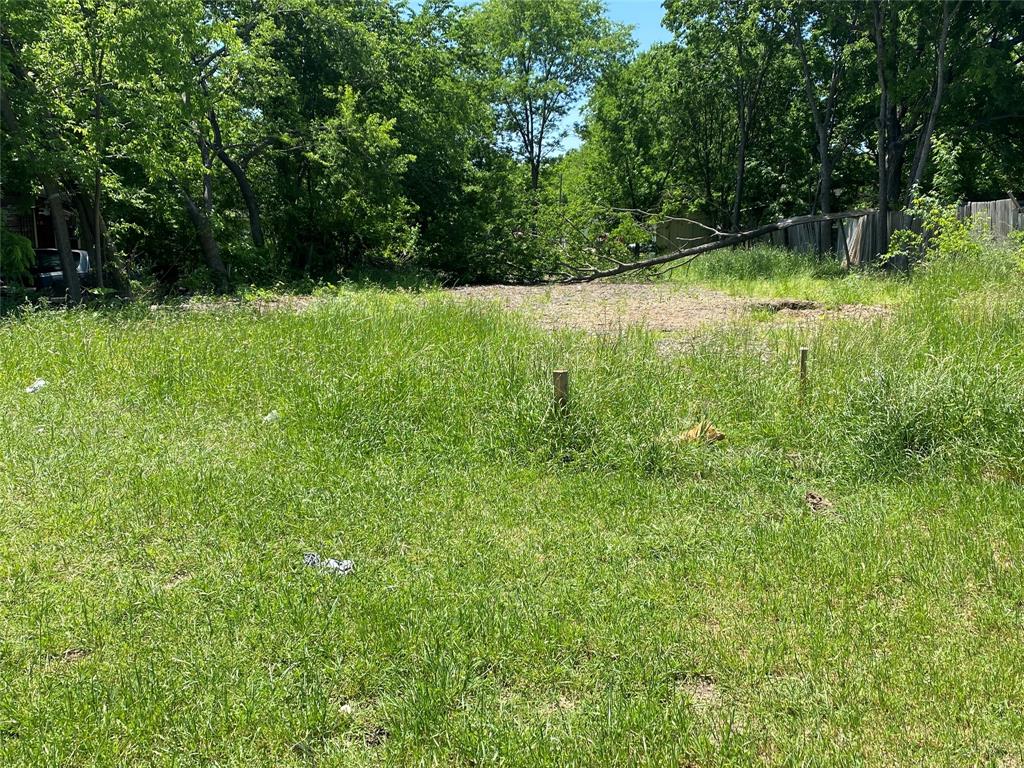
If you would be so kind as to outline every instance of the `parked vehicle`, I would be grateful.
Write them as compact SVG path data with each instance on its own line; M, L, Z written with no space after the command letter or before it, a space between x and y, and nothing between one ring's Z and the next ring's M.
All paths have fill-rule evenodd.
M59 251L53 247L52 249L35 249L36 263L31 269L34 286L38 290L63 294L66 288ZM94 283L94 274L88 252L84 250L71 250L72 259L76 263L80 281L83 287L91 287Z

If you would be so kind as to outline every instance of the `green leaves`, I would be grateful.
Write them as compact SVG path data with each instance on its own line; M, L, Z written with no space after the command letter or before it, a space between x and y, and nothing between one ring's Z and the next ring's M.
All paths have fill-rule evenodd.
M36 261L31 241L0 226L0 274L7 285L15 285L27 282L31 265Z
M350 86L346 86L331 96L336 100L336 112L317 128L314 135L315 147L307 156L319 166L317 192L324 203L319 206L319 216L328 218L329 229L335 233L338 245L345 253L363 251L373 259L389 263L403 263L415 254L415 231L406 223L413 206L402 193L401 176L415 156L402 153L400 143L393 133L395 121L374 113L366 114L361 110L358 96Z
M550 151L558 147L567 130L563 122L572 107L606 68L623 56L630 47L627 29L604 18L602 4L594 0L556 0L540 3L529 0L488 0L473 20L475 39L492 63L489 80L501 127L518 154L532 167L532 190L537 190L541 163Z

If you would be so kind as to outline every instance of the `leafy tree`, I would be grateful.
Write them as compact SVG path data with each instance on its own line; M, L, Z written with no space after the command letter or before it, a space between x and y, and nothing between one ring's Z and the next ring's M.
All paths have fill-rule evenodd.
M487 57L495 62L491 80L494 102L498 110L500 130L507 135L529 168L530 189L537 192L543 161L568 133L565 120L576 103L603 70L622 56L629 47L627 29L605 18L603 5L597 0L486 0L474 20L476 39Z
M851 137L843 128L849 121L844 121L844 107L847 111L855 97L849 81L850 69L856 66L854 60L863 50L862 17L851 4L820 2L800 2L789 5L784 12L784 22L787 26L788 36L798 56L806 101L812 117L819 161L818 207L823 214L832 213L833 172L839 153L848 147Z
M77 304L81 299L81 289L76 266L72 258L70 236L64 209L64 196L60 179L69 170L68 134L60 129L60 103L48 97L45 80L30 76L28 72L45 71L53 64L53 58L45 54L44 33L51 28L60 28L62 20L57 9L43 0L32 0L5 10L5 24L0 34L0 114L4 133L4 142L15 144L14 156L25 166L24 175L36 178L50 208L56 242L69 301Z
M639 210L655 210L662 206L666 192L678 176L689 148L680 142L685 136L678 123L681 115L677 88L686 86L679 82L675 47L659 44L627 64L611 67L596 85L589 101L583 132L585 143L584 162L594 182L594 193L598 200L609 206Z
M778 101L779 90L772 87L779 61L783 28L779 16L773 9L753 0L666 0L666 25L674 31L679 41L699 56L720 63L724 70L730 98L736 113L736 134L735 183L731 221L732 228L738 231L742 216L749 155L759 130L764 128L766 115Z

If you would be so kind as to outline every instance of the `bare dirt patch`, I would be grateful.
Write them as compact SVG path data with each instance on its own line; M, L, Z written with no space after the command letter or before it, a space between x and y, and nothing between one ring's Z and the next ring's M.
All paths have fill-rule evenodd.
M91 653L91 651L87 649L74 647L67 649L63 652L55 657L55 660L70 664L78 662L88 657Z
M757 312L772 314L771 322L787 323L835 318L867 319L888 314L887 308L861 305L846 305L830 308L815 302L791 299L758 299L734 297L716 291L700 290L668 284L640 283L595 283L573 285L527 286L478 286L455 289L449 292L455 299L493 302L508 310L526 315L546 329L571 329L597 333L609 333L636 326L659 332L691 331L704 327L731 323Z
M700 674L690 674L682 677L678 682L678 690L690 698L695 707L700 709L718 705L721 701L721 696L716 682L711 676Z

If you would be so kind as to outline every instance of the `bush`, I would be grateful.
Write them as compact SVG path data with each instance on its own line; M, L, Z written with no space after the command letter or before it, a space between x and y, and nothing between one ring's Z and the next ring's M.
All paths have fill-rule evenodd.
M976 257L982 253L982 245L972 233L973 226L971 220L958 218L956 205L940 202L935 196L924 196L916 198L910 213L921 218L923 222L923 236L919 236L923 245L923 255L926 260L933 260L950 257Z
M26 285L30 280L30 267L35 263L35 256L31 241L24 237L0 228L0 278L5 284Z

